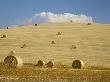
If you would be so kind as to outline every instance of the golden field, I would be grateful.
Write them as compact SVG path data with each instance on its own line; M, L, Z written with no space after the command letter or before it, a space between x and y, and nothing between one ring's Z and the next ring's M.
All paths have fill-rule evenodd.
M48 23L46 24L40 24L37 26L32 25L24 26L18 26L14 28L6 29L0 29L0 36L2 37L2 35L7 35L5 38L0 38L0 62L3 62L4 58L8 55L11 50L13 50L17 53L13 54L16 56L20 56L23 60L24 63L31 63L35 65L39 59L40 59L46 62L50 61L50 60L55 62L55 67L52 69L42 68L38 68L34 66L32 67L28 66L17 69L11 69L13 70L8 69L4 69L0 68L1 82L4 81L1 79L5 78L4 82L5 82L6 78L5 77L13 76L14 75L21 77L21 76L26 78L29 79L28 77L31 77L31 79L35 79L36 76L38 81L39 82L54 82L54 78L56 82L109 82L110 80L110 29L110 25L104 24L96 24L88 25L84 24L68 23ZM85 64L85 69L76 70L72 69L71 65L74 59L82 60ZM20 47L24 44L26 44L26 47L22 48ZM59 32L61 32L61 35L55 35ZM55 41L55 44L51 44L51 41ZM62 67L60 68L56 68L56 67L61 65ZM72 45L76 46L76 48L72 48ZM43 81L38 80L38 78L41 79L43 78ZM30 80L28 81L26 80L25 82L30 82ZM35 80L31 81L35 82ZM16 82L18 82L17 79ZM46 79L51 79L49 80ZM9 81L10 82L13 80Z

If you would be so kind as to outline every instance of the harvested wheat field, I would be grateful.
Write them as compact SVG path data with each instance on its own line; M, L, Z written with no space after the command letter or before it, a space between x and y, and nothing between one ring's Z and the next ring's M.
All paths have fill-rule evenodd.
M67 23L48 23L46 24L38 24L37 26L33 25L23 26L18 26L14 28L4 29L0 29L0 37L1 35L0 42L0 63L1 61L0 68L0 82L51 82L109 82L110 80L110 25L104 24L93 24L89 25L85 24ZM22 67L14 68L9 69L4 67L3 63L5 58L9 53L12 50L17 51L13 54L16 56L22 58L24 64ZM45 65L41 67L36 66L38 60L41 60L48 64L49 60L54 62L54 66L51 68L46 68L46 66ZM72 68L72 64L74 60L80 60L84 62L84 65L82 69L74 69ZM2 38L4 36L2 35L7 35L6 37ZM61 35L56 33L61 32ZM54 44L51 42L54 41ZM24 44L26 45L24 47L23 43Z

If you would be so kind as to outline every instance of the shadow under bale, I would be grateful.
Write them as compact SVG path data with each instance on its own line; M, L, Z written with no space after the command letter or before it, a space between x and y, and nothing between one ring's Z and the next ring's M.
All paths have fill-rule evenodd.
M72 64L72 67L75 69L80 69L84 67L84 65L83 61L79 60L74 60Z

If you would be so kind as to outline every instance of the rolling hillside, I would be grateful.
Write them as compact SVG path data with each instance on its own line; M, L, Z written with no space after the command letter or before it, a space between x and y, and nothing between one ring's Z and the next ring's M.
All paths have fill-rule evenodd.
M23 60L24 62L29 63L36 63L37 61L37 60L41 59L47 62L47 61L51 60L55 62L56 63L62 63L66 65L70 65L71 67L71 64L74 59L78 59L84 61L85 64L89 66L99 66L110 67L110 25L98 24L87 25L85 24L64 23L63 23L50 23L46 24L40 24L37 26L32 25L28 26L19 26L14 28L6 29L0 29L0 36L3 37L1 36L5 34L8 36L5 38L0 38L0 62L3 62L3 59L8 55L11 50L15 50L16 51L15 55L20 56ZM24 44L26 44L26 47L22 48L20 47ZM61 35L55 35L59 32L61 32ZM51 44L51 41L55 41L55 44ZM74 48L75 45L76 48Z

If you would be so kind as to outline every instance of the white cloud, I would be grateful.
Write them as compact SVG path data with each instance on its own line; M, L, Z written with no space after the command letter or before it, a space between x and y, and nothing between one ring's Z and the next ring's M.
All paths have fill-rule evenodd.
M23 24L23 23L26 24L40 23L47 23L48 22L55 23L60 22L58 23L66 22L70 22L71 21L75 23L93 23L92 17L87 16L82 14L81 15L77 15L70 13L57 14L49 12L41 12L43 13L39 13L35 14L30 18L26 20L21 21L17 21L20 25L20 23Z

